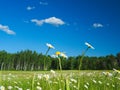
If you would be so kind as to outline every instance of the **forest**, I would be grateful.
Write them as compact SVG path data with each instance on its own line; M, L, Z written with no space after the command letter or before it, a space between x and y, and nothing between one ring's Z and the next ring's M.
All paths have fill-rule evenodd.
M46 63L46 66L47 70L59 70L58 59L59 58L54 58L49 55L44 55L41 53L37 53L36 51L26 50L14 53L9 53L3 50L4 51L0 51L0 70L17 70L28 71L32 71L45 70L43 69L44 67L44 59ZM82 61L82 65L81 69L84 70L110 70L114 68L119 69L120 69L120 53L115 54L117 55L111 55L113 54L105 56L95 57L84 56L83 60ZM81 55L73 57L72 56L67 58L65 58L61 57L61 62L63 71L64 70L78 70L79 66L80 58L81 60Z

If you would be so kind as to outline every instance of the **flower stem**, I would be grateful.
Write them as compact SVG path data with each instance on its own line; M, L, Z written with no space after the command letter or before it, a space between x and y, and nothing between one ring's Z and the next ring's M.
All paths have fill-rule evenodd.
M46 70L46 57L50 49L50 48L49 46L45 54L44 63L44 70Z
M79 62L79 70L81 70L82 65L82 61L86 52L88 51L89 47L85 48L87 49L82 53L82 56Z
M62 71L61 60L62 59L58 58L59 62L59 66L61 72Z
M35 76L35 72L34 75L32 79L32 90L34 90L34 86Z

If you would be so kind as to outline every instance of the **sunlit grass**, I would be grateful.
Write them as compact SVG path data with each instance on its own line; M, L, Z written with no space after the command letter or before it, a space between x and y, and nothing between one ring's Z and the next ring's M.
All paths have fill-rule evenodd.
M1 79L0 84L2 87L5 87L5 90L88 90L120 90L120 76L118 72L117 76L115 71L98 71L90 70L80 71L76 70L62 71L62 77L60 71L55 71L55 73L52 69L52 71L2 71L0 75Z

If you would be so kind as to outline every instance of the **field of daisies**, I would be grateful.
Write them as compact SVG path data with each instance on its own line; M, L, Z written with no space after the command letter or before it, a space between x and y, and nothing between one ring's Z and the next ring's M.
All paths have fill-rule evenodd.
M114 71L96 71L92 70L84 71L80 70L64 71L56 71L52 70L48 71L13 71L1 71L0 74L0 90L120 90L120 71L115 69L112 70Z
M78 64L79 69L77 70L63 70L62 67L62 62L61 57L66 58L68 57L65 54L58 51L55 53L54 57L58 59L59 65L58 63L59 70L53 71L55 70L52 70L48 71L46 67L46 60L44 59L43 67L43 71L24 71L20 70L8 71L3 69L4 65L4 63L2 64L0 74L0 90L120 90L120 71L116 69L113 68L113 70L92 70L81 70L83 58L84 58L85 54L88 50L89 48L94 49L94 47L88 43L84 43L87 47L85 51L83 52ZM52 45L47 43L48 49L45 54L47 57L48 52L51 48L55 48ZM20 66L19 63L18 66Z

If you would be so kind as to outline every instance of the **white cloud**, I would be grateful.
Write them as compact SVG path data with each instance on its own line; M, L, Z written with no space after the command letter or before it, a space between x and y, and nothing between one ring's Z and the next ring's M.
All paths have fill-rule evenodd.
M40 26L41 25L45 22L42 20L32 19L31 22L33 22Z
M103 25L100 23L94 23L93 26L95 28L100 28L101 27L102 29Z
M29 11L35 9L35 7L28 6L26 9Z
M61 25L66 24L60 19L55 17L51 17L49 18L44 20L45 23L47 23L55 25Z
M1 30L7 33L8 34L15 35L16 33L14 31L10 30L8 26L3 26L5 25L0 24L0 30Z
M48 3L46 2L41 2L40 0L40 5L48 5Z
M64 21L58 18L54 17L51 17L49 18L41 20L33 19L32 18L31 22L35 22L36 24L40 26L41 25L45 23L55 25L55 26L64 25L66 23Z

